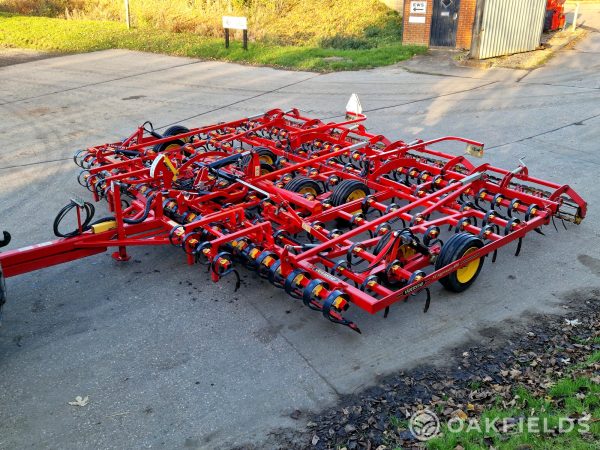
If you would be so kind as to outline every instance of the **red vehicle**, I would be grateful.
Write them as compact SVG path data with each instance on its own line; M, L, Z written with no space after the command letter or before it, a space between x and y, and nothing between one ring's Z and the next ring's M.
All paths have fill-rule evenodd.
M546 13L544 27L544 31L555 31L564 28L566 19L564 12L564 4L566 0L548 0L546 8Z
M524 236L558 219L579 224L586 214L586 204L571 187L531 177L524 163L512 171L470 161L466 156L456 156L432 149L437 143L464 142L469 153L478 156L484 151L481 142L450 136L428 141L394 141L368 132L361 122L365 120L356 101L349 103L346 121L328 123L302 115L297 109L286 111L276 109L257 116L196 128L173 126L160 135L148 121L123 141L95 146L77 152L73 160L82 168L77 181L90 191L95 201L106 200L112 216L96 219L92 202L73 199L60 211L53 225L57 240L1 253L0 260L5 278L104 252L112 246L115 260L127 261L129 246L170 245L181 251L188 264L205 263L214 281L233 276L239 288L238 264L251 270L333 322L360 331L356 324L344 316L351 304L372 314L389 311L390 306L424 291L424 310L430 306L429 285L437 281L451 291L462 292L473 284L482 269L486 256L513 242L518 256ZM76 213L79 226L73 230L62 230L63 217ZM5 245L11 237L5 232Z

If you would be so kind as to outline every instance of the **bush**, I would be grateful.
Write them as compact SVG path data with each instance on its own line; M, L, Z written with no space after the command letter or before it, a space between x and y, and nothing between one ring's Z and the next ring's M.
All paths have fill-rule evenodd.
M377 33L376 29L386 26L397 13L390 14L390 10L379 0L130 0L131 15L134 27L151 28L177 32L190 32L205 36L219 37L223 35L221 16L226 15L243 15L248 17L250 39L280 44L295 45L316 45L326 39L331 39L323 43L334 48L370 48L363 39L365 32L374 37ZM123 0L0 0L0 10L21 14L99 20L124 20Z

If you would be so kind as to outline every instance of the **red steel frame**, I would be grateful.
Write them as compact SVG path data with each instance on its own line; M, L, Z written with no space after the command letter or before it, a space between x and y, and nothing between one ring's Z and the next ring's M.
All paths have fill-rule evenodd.
M483 144L459 137L446 137L426 142L392 142L383 136L370 134L361 123L366 117L349 113L345 121L327 123L301 115L298 110L284 111L276 109L261 115L161 136L147 122L126 140L78 151L74 161L84 169L77 179L92 192L95 201L105 198L113 215L92 227L82 225L81 205L75 206L80 228L69 237L2 253L0 259L5 278L118 248L112 256L119 260L128 260L127 246L174 244L184 250L189 265L206 259L214 281L234 272L234 263L240 261L329 319L358 331L357 325L341 316L351 303L373 314L426 289L432 283L514 241L522 238L556 218L578 223L585 217L587 204L569 187L531 177L523 163L513 172L486 164L475 166L464 156L455 156L432 149L435 144L463 142L473 154L482 152ZM438 238L444 227L479 237L486 245L438 269L433 266L444 245ZM332 193L343 179L364 183L369 193L341 204L332 204ZM301 175L324 187L317 192L301 193L286 189L287 183ZM262 162L260 149L269 153L269 164Z

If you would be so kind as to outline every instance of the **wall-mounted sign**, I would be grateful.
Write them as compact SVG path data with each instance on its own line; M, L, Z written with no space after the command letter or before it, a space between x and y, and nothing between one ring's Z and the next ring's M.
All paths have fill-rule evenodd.
M427 1L411 1L410 4L410 13L413 14L424 14L426 13L427 5Z
M413 15L409 16L409 23L413 23L424 24L425 22L425 16L411 16Z
M223 28L228 29L247 30L247 17L225 16L222 17Z

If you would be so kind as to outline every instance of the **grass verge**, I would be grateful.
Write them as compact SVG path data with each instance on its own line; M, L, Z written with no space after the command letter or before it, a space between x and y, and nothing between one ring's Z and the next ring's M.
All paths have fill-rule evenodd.
M460 449L469 450L494 448L498 450L533 450L558 449L571 450L600 448L600 423L597 418L600 417L600 385L593 382L589 377L561 378L543 397L523 387L514 388L514 405L504 405L499 400L495 406L484 411L476 422L465 423L461 432L451 432L448 425L443 427L442 435L428 442L426 447L431 450L451 450ZM453 430L462 429L457 424L452 424ZM489 426L486 430L486 424L494 423L494 427Z
M366 49L340 49L303 46L286 46L264 43L249 43L249 51L244 51L239 42L233 42L229 50L225 49L222 39L201 37L191 33L175 33L144 28L129 30L121 23L105 21L70 20L14 15L0 12L0 47L27 48L55 52L75 53L111 49L126 49L180 56L271 66L281 68L322 72L363 69L393 64L425 52L427 48L416 46L404 46L399 43L385 43Z

